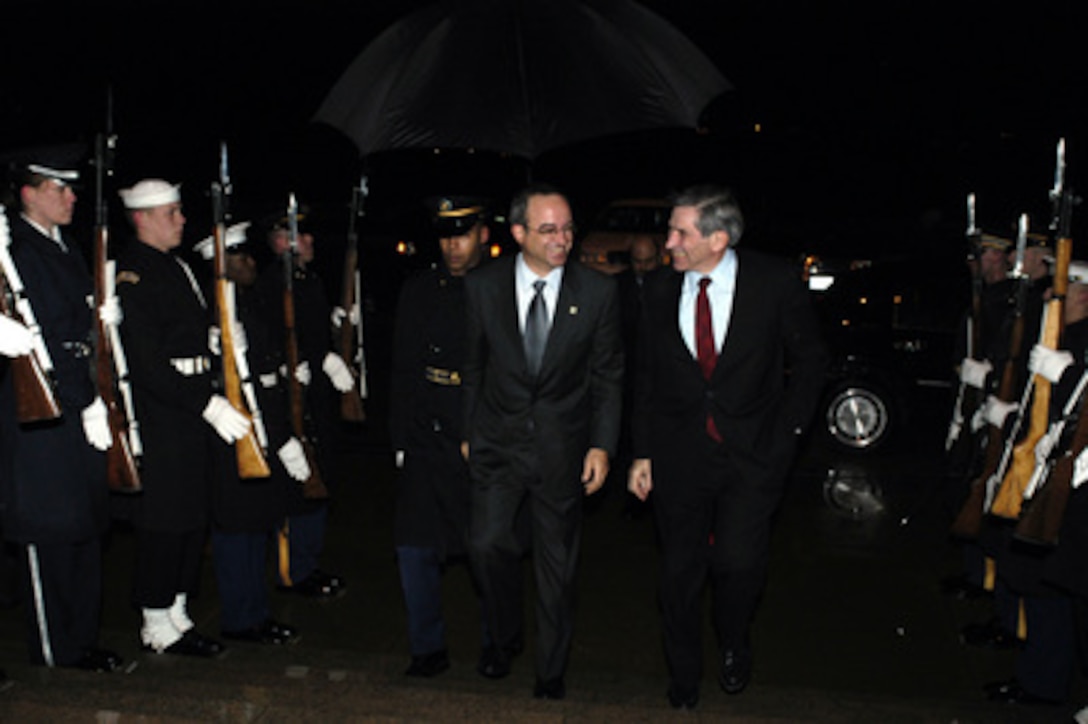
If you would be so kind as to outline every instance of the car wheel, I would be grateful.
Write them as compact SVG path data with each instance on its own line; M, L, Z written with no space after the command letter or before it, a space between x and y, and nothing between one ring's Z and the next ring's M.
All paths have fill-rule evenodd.
M854 381L840 384L827 396L824 411L825 430L832 441L838 445L852 451L867 451L885 444L892 430L892 404L889 396L880 388L865 382Z

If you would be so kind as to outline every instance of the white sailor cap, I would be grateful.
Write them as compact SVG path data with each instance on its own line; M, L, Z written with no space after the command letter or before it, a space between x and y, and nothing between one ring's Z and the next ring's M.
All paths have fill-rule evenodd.
M1088 284L1088 262L1082 261L1070 261L1068 269L1068 279L1070 283L1079 284Z
M228 251L235 247L245 244L247 241L246 231L252 223L247 221L234 224L226 229L225 242L225 247ZM208 236L194 245L193 251L205 260L212 260L214 256L214 240L212 236Z
M146 179L137 183L130 188L118 190L126 209L143 209L166 205L171 203L180 202L180 184L172 184L160 179Z

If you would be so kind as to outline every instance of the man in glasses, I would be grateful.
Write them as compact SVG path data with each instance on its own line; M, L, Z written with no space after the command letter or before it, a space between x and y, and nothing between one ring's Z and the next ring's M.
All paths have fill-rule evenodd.
M567 264L575 230L567 197L553 187L537 184L516 195L509 214L512 235L521 248L519 255L502 259L467 275L468 345L464 368L465 444L471 479L470 559L482 590L491 643L483 652L477 670L488 678L504 678L523 644L521 558L525 550L517 530L519 513L525 510L531 525L533 560L537 586L536 698L561 699L565 694L564 675L573 627L573 581L579 549L583 496L596 492L604 483L618 439L622 398L623 358L617 288L613 280L577 264Z

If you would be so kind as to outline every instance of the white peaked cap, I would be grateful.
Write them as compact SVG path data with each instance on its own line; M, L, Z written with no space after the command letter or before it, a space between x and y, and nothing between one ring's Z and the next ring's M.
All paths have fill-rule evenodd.
M147 179L139 182L128 189L120 189L119 193L127 209L143 209L156 207L180 201L180 184L172 184L160 179Z
M226 229L225 242L225 248L228 249L243 244L247 241L246 232L251 223L247 221L234 224ZM209 260L214 259L214 239L211 235L194 244L193 251L204 259Z

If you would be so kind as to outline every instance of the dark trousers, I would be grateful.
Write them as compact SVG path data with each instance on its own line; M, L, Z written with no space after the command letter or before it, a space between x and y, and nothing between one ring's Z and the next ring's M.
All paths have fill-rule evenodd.
M436 548L409 546L398 546L396 550L402 589L405 599L411 655L420 656L446 649L446 628L442 611L442 579L446 565L440 551ZM485 617L481 614L482 641L485 647L491 644Z
M200 561L207 534L204 528L181 532L169 532L136 528L137 547L133 600L136 608L159 609L170 608L178 593L194 594L198 586Z
M673 682L683 690L697 687L702 675L701 598L708 576L712 584L712 610L720 650L749 651L749 630L765 583L769 554L770 520L781 496L781 483L759 484L742 480L719 450L709 442L700 440L690 456L662 466L654 460L653 507L658 530L663 562L659 595L663 621L665 651Z
M89 649L96 645L101 605L101 549L99 539L73 543L19 545L20 587L26 622L29 657L32 663L61 666L75 663Z
M250 533L213 531L211 538L216 578L221 606L221 630L231 632L241 631L259 626L270 617L270 610L266 574L268 533Z
M1027 622L1027 639L1024 648L1017 657L1015 668L1016 678L1024 689L1035 695L1055 701L1064 701L1069 694L1076 655L1073 599L1062 595L1046 596L1028 595L1023 597Z
M320 555L323 549L327 522L328 510L327 505L322 505L313 511L305 513L291 514L279 532L279 571L280 583L285 586L290 586L301 582L317 569Z
M579 551L583 492L578 480L563 481L520 478L485 485L474 481L471 489L470 558L482 595L486 620L495 646L506 649L520 647L523 634L523 597L522 564L524 541L520 530L523 508L527 505L531 534L534 573L537 591L536 610L537 637L536 674L544 681L563 677L573 633L574 579Z

